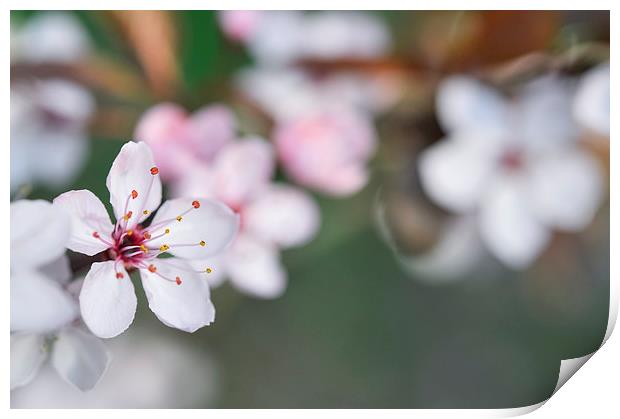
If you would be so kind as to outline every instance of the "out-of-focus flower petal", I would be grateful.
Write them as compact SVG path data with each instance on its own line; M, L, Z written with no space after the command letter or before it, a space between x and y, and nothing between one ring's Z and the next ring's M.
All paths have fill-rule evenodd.
M558 150L545 158L535 160L529 173L529 194L532 209L539 219L548 225L559 229L571 231L578 231L586 227L592 220L600 204L603 194L603 181L601 169L595 159L577 148Z
M76 305L72 298L63 290L59 283L35 271L21 271L11 273L10 305L11 309L11 331L18 331L39 333L53 331L74 320L78 313Z
M223 31L230 39L241 42L247 42L254 33L257 27L264 12L260 11L240 10L223 10L218 12L218 21Z
M262 16L258 25L252 36L248 40L247 46L254 58L262 64L270 66L284 65L293 61L299 57L303 51L304 35L303 29L305 23L301 12L295 11L272 11L266 13Z
M88 90L76 83L60 79L49 79L37 84L35 92L37 105L53 113L64 120L76 123L84 123L95 112L95 101L93 96Z
M286 272L281 264L278 250L273 246L254 239L245 234L239 236L226 254L226 266L230 281L235 287L244 292L255 297L269 299L279 297L285 291L287 282Z
M225 145L235 137L236 132L236 124L234 115L230 109L222 105L214 104L199 109L191 115L187 122L186 133L188 145L192 148L193 152L197 155L204 161L210 160Z
M533 152L548 150L555 147L565 145L570 146L577 138L577 130L571 114L572 90L567 81L551 76L547 76L533 80L523 87L516 102L513 125L515 132L509 133L518 146L527 148Z
M609 64L602 64L589 71L581 77L573 105L573 114L576 120L583 126L601 135L609 136L610 132L610 69Z
M142 282L149 303L149 307L160 320L168 326L192 333L199 329L212 323L215 318L215 309L210 299L210 293L207 281L207 274L194 272L189 265L180 260L172 258L168 259L158 259L152 263L158 271L153 273L145 269L140 270Z
M249 138L229 145L219 153L213 165L212 189L218 198L234 208L238 207L262 192L266 187L273 174L275 166L274 153L270 144L259 138Z
M51 363L61 377L82 391L88 391L95 387L105 371L110 361L108 352L101 340L92 335L74 327L64 328L57 336L57 340L54 343L53 350L51 356Z
M39 266L56 259L65 252L70 233L71 224L68 216L49 202L41 200L21 200L10 203L10 229L11 269L16 270Z
M537 258L544 248L550 237L548 229L537 220L530 210L528 199L527 183L523 177L517 175L496 177L481 203L479 218L482 238L489 250L506 265L516 269L525 269Z
M437 116L444 130L450 132L458 130L484 130L492 132L501 129L507 118L507 105L502 97L493 90L473 78L462 76L455 76L445 79L439 86L436 99Z
M66 254L62 254L59 258L37 268L38 271L42 273L47 277L56 281L60 284L65 285L69 282L73 274L71 270L70 262L69 258Z
M151 147L156 163L161 171L161 176L165 179L173 179L181 175L183 169L192 158L184 148L187 122L188 115L183 108L173 103L161 103L147 110L141 117L135 129L134 136L137 141L143 141Z
M46 358L47 354L44 347L44 336L36 334L11 334L10 339L10 390L26 385L35 377L40 367Z
M422 185L426 193L436 202L447 209L456 212L464 212L475 208L489 183L489 177L494 171L496 151L494 146L495 138L483 136L477 139L461 138L445 139L433 145L421 153L419 159L419 174Z
M349 109L341 109L337 111L306 115L279 125L276 130L274 138L279 156L288 174L298 183L329 193L336 194L343 190L346 195L357 191L365 184L357 182L357 189L339 187L343 183L350 185L352 178L358 182L363 176L352 176L351 169L365 165L374 152L376 144L376 138L372 124L365 116ZM355 170L353 174L359 175L364 172ZM339 178L340 173L347 178L343 180Z
M63 211L71 217L71 234L67 246L71 250L91 256L96 254L106 249L110 246L94 236L94 232L98 234L100 238L110 243L112 242L111 236L113 227L106 209L103 203L91 192L87 190L74 190L62 194L54 199L53 205Z
M149 231L154 236L153 240L149 243L154 246L168 245L170 253L178 257L192 259L202 259L210 257L218 253L224 249L231 243L239 228L239 217L227 206L217 201L201 198L178 198L164 202L154 218ZM159 238L154 238L162 231L169 227L170 232ZM202 240L206 243L201 245ZM197 208L193 206L199 204ZM176 217L181 217L179 221Z
M310 196L299 189L281 184L274 184L256 199L243 209L244 229L251 234L264 240L282 247L298 246L306 243L314 237L320 225L320 214L318 206Z
M15 39L16 45L15 49L16 59L34 63L49 62L66 63L81 59L90 49L90 43L86 32L77 19L66 13L49 13L45 12L31 18L24 26L17 30Z
M93 263L90 270L84 280L79 298L81 313L84 322L94 335L104 338L112 338L126 330L133 321L136 312L137 300L133 285L124 267L120 263L117 267L114 261ZM117 273L123 276L117 279Z
M390 35L386 26L378 19L369 14L358 12L325 11L306 16L304 28L304 56L322 59L353 58L372 58L387 54L390 44Z
M162 197L162 188L160 176L152 169L156 167L151 150L147 144L143 142L138 143L128 142L121 149L114 161L107 178L106 184L110 193L110 201L113 207L116 218L120 219L131 211L132 215L125 223L126 229L131 229L146 218L159 207ZM137 196L133 199L132 192L137 191ZM147 215L143 211L148 211Z

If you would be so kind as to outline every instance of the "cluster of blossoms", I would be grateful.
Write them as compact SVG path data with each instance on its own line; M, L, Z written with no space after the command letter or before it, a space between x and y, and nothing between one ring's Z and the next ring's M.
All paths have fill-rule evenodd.
M11 106L11 190L15 191L21 186L40 182L57 187L71 181L81 168L88 152L87 125L95 110L95 102L90 92L75 82L61 78L40 79L34 80L28 78L12 81L10 90ZM47 13L34 17L22 26L11 27L11 64L37 65L44 64L67 65L79 62L90 52L90 45L87 35L79 23L70 15L62 13Z
M576 88L574 80L558 76L545 76L525 84L510 98L475 79L463 76L450 77L439 85L436 102L437 116L446 136L420 154L419 168L422 185L430 198L449 211L467 217L467 221L456 223L459 233L445 235L451 243L441 243L442 248L464 250L463 239L472 235L463 233L463 228L471 232L470 226L476 226L477 234L485 248L507 266L517 269L527 268L548 245L553 230L573 232L581 230L590 224L604 196L604 182L601 169L597 161L579 141L585 129L602 136L609 135L609 67L604 65L585 74Z
M182 198L170 200L161 205L162 188L159 172L147 144L130 142L124 145L112 165L106 183L110 193L110 201L117 221L112 225L104 204L89 190L69 191L57 197L52 204L44 201L15 201L11 207L11 324L12 388L24 385L32 379L45 358L46 348L53 344L52 363L61 375L80 389L86 390L93 387L106 369L108 362L107 352L98 339L82 330L84 325L97 337L112 338L126 330L134 318L137 302L129 272L139 271L150 308L164 324L190 333L213 322L215 314L206 277L213 271L207 264L198 268L191 261L211 258L229 246L238 231L239 218L230 208L216 200L205 198ZM93 263L83 280L69 282L71 275L64 252L66 248L104 261Z
M275 123L272 134L277 154L287 175L299 184L332 196L348 196L361 190L368 182L367 162L374 154L377 140L372 120L373 114L383 111L396 102L401 90L398 76L390 73L367 73L348 71L337 71L320 77L298 65L300 61L311 59L321 60L352 59L363 60L380 58L388 53L391 43L389 31L380 20L369 14L340 12L323 12L311 14L291 11L281 12L228 11L220 13L220 21L224 31L231 39L244 44L256 62L256 67L243 70L238 74L236 83L242 93L272 118Z

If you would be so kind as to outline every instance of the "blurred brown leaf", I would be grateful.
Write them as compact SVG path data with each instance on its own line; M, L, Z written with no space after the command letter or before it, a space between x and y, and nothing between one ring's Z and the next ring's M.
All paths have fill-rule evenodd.
M170 97L178 83L178 72L176 55L177 37L171 12L165 11L109 11L110 15L118 25L126 38L128 43L133 49L148 78L151 88L156 95L162 97Z

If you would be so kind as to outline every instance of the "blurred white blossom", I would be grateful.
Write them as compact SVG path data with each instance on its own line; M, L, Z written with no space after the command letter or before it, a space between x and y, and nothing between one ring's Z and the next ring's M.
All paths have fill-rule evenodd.
M275 169L274 153L271 146L261 138L246 138L228 144L207 164L187 168L186 175L174 188L175 196L204 196L216 198L224 202L240 216L241 222L240 231L229 250L221 255L207 260L191 262L194 267L211 266L214 270L209 279L218 282L227 277L236 288L253 296L261 298L276 298L286 290L287 277L286 272L280 261L280 249L304 245L314 237L319 228L320 218L318 207L311 197L301 190L272 180Z
M41 183L57 187L71 181L82 167L88 152L88 141L87 125L95 110L95 101L89 91L72 81L55 78L51 79L18 79L11 82L11 190L15 190L24 184ZM36 15L21 26L11 26L11 56L12 64L27 63L32 65L53 64L70 64L82 59L91 50L88 36L78 21L68 13L45 13Z
M57 187L71 181L84 164L88 149L87 124L94 111L94 100L88 91L77 84L59 79L37 80L30 83L18 82L11 86L11 189L14 190L24 184L40 182Z
M588 226L599 206L603 193L603 180L597 161L577 144L577 133L571 111L573 94L568 81L550 76L535 80L524 86L513 100L509 100L496 91L471 78L455 76L441 83L437 96L437 116L447 136L420 154L419 168L422 184L429 196L443 207L456 213L476 213L483 241L491 252L504 263L515 268L524 268L531 264L545 248L553 230L578 231Z
M24 386L33 379L48 356L55 371L65 380L82 391L93 389L108 365L108 354L99 339L81 330L76 322L78 317L77 304L69 289L71 274L65 252L70 233L70 221L68 216L48 202L22 200L11 203L11 385L11 389Z
M210 356L202 350L189 347L178 340L161 333L154 334L147 331L136 332L132 330L106 343L113 361L96 387L87 393L80 392L58 379L51 369L44 366L36 379L27 387L11 392L11 408L180 408L203 407L213 402L217 391L217 376L216 365Z
M604 137L609 137L610 131L610 71L609 64L602 64L590 70L581 77L574 101L573 110L575 119L584 127Z
M228 207L217 201L199 198L169 200L159 207L162 199L162 184L150 148L144 143L127 142L121 149L113 163L106 181L117 224L111 224L105 205L89 190L68 191L54 199L54 205L71 216L72 229L67 246L71 250L91 256L105 251L110 260L93 263L85 278L79 297L81 314L85 323L95 335L105 338L114 337L126 330L134 319L137 301L133 285L128 274L128 270L138 269L151 311L165 324L191 333L213 322L215 313L205 275L211 270L207 266L195 271L185 260L213 256L228 246L237 232L238 218ZM157 210L156 214L148 226L140 224ZM175 258L158 257L170 254Z

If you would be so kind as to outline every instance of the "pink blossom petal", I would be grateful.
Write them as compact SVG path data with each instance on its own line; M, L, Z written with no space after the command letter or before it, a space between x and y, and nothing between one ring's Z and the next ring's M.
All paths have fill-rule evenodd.
M223 10L218 13L218 21L223 31L230 39L241 42L247 42L256 30L256 29L264 12L260 11L238 10Z
M124 332L134 320L137 304L137 300L132 282L122 264L117 264L113 261L93 263L90 270L84 279L79 298L82 319L94 335L104 338L112 338Z
M234 115L230 109L222 105L211 105L202 108L193 113L187 122L186 131L187 144L196 155L203 161L208 161L225 145L235 137L236 131L236 124Z
M159 172L154 161L150 147L145 143L128 142L121 149L113 163L107 178L106 184L110 193L110 200L117 220L127 215L132 216L122 224L127 229L131 229L146 218L159 207L162 197L162 187Z
M239 236L226 254L226 266L230 281L235 287L244 292L255 297L269 299L279 297L285 291L287 282L286 272L281 264L277 247L258 241L245 234Z
M266 241L282 247L287 247L303 245L312 239L317 232L320 225L320 214L318 206L311 197L300 189L280 184L274 184L257 198L244 208L244 227L247 232Z
M179 257L191 259L201 259L212 257L226 248L232 241L238 231L239 223L239 217L227 206L220 202L204 198L180 198L166 201L161 207L154 218L149 231L154 239L149 243L154 246L168 246L171 254ZM169 229L169 233L155 238L167 229Z
M106 209L102 202L91 192L87 190L74 190L62 194L53 200L54 206L60 209L70 216L71 222L71 235L67 247L71 250L91 256L105 250L110 247L106 242L111 243L112 241L111 236L113 227ZM94 237L95 232L100 238Z
M140 270L142 282L149 303L149 307L162 322L168 326L192 333L199 329L212 323L215 318L215 309L210 299L210 292L206 273L198 273L193 271L190 265L178 259L172 258L168 259L159 259L153 262L156 269L155 273L145 269Z

